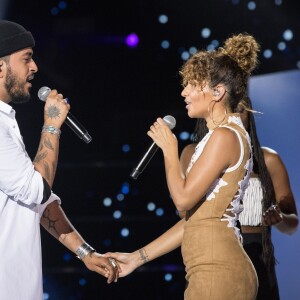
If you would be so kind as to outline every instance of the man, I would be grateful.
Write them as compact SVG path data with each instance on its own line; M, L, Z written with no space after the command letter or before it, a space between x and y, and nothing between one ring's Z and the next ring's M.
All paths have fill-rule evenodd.
M44 124L41 131L41 137L38 150L33 162L28 158L15 116L15 111L8 103L21 103L30 100L31 81L38 69L32 57L35 43L32 34L19 24L4 20L0 20L0 258L0 300L7 300L39 300L43 299L41 247L40 238L40 224L64 245L78 256L83 261L87 268L108 278L106 282L116 281L118 276L118 268L113 260L105 258L88 245L74 228L65 215L60 205L60 199L51 191L55 175L58 158L60 130L69 110L69 105L62 95L55 90L51 91L45 103L44 114Z

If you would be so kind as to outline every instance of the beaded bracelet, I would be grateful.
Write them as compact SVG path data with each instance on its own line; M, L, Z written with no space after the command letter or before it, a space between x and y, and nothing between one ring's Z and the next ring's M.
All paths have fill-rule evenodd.
M42 131L41 131L42 133L47 132L49 133L58 135L59 138L61 134L61 130L60 129L55 127L51 125L47 126L46 125L42 127Z
M96 252L96 250L86 243L83 243L76 251L77 257L82 260L84 258L90 253L92 252Z

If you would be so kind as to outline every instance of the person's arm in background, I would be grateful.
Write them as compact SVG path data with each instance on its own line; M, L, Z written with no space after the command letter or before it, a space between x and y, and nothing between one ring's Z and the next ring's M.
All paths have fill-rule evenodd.
M117 260L121 270L120 273L120 277L123 277L131 273L136 269L142 265L146 263L164 255L174 250L180 246L182 240L184 228L185 220L184 221L185 212L179 212L179 214L182 219L178 222L172 227L160 236L142 248L131 253L125 253L117 252L115 253L109 252L104 255L107 257L111 257ZM185 147L182 152L180 158L181 170L184 175L188 166L191 158L195 150L195 144L190 144Z
M276 228L283 233L289 234L293 234L297 230L298 222L297 210L296 205L292 191L290 185L288 173L284 164L282 160L278 154L273 150L269 148L262 147L264 155L266 165L272 181L274 188L275 193L276 201L278 205L279 209L271 210L270 209L265 212L263 216L263 224L271 226L271 225L275 225Z
M68 219L60 205L58 201L54 201L47 205L42 214L40 222L43 227L53 236L58 240L66 247L75 254L77 249L86 242L84 240L81 236L76 230ZM118 276L118 270L117 266L113 266L109 259L96 252L92 251L82 259L83 262L89 270L94 271L109 279L106 282L110 283L117 280Z

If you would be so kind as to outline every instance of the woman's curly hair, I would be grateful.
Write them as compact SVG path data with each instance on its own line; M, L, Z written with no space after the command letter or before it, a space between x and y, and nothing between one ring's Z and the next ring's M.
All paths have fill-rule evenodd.
M239 102L246 94L249 77L252 72L258 64L257 56L260 49L260 47L254 37L248 34L240 34L232 36L225 41L223 46L214 51L209 51L201 50L196 53L184 64L180 70L183 86L185 86L189 83L193 85L202 87L207 83L211 89L222 83L225 87L228 94L229 105L232 111L235 110Z
M224 43L224 48L220 48L220 51L227 55L237 62L241 69L248 73L250 75L255 68L258 64L257 54L260 50L260 46L256 41L253 36L246 34L238 34L227 39Z

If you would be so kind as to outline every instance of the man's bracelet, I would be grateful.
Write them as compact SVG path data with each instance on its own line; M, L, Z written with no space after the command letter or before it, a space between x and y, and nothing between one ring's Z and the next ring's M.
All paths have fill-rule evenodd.
M77 257L82 260L83 259L90 253L92 252L96 252L96 250L86 243L83 243L76 251Z
M42 134L43 132L47 132L49 133L58 135L59 138L61 134L61 130L60 129L55 127L51 125L47 126L48 125L44 125L42 128Z

